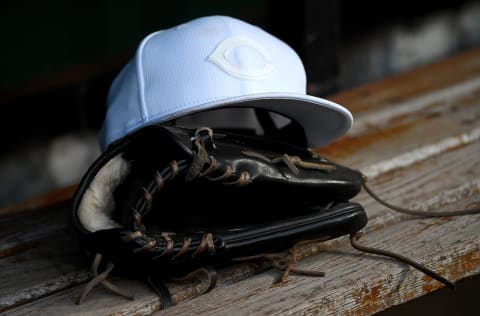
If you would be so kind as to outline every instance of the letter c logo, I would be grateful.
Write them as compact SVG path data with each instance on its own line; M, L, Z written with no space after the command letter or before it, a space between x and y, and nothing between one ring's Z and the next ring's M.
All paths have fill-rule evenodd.
M267 51L258 43L246 37L230 37L220 43L208 58L208 59L214 63L227 73L238 78L256 80L266 79L274 73L275 68L272 64ZM241 66L234 63L229 58L232 53L236 54L235 50L243 47L247 48L249 52L249 56L256 59L255 65L245 66Z

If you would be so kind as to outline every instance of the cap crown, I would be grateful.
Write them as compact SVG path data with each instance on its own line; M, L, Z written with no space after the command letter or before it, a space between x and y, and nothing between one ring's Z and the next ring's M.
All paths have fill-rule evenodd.
M108 110L102 133L104 146L140 127L156 122L163 122L193 112L215 106L218 101L224 104L247 95L277 92L282 93L306 93L306 77L302 62L294 50L277 38L257 27L234 18L222 16L212 16L197 19L169 29L152 33L141 42L133 60L127 64L112 84L108 98Z

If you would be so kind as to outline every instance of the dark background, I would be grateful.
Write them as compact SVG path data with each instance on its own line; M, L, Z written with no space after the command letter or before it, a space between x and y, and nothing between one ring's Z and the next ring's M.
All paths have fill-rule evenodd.
M0 127L1 152L0 159L0 207L77 182L91 163L99 154L96 135L104 116L107 90L114 77L133 54L141 38L154 31L173 26L199 16L218 14L234 16L260 26L287 42L299 53L306 67L309 94L324 96L436 61L480 44L480 2L467 0L447 1L388 1L322 0L284 1L263 0L231 1L210 0L144 1L66 1L56 0L38 1L30 0L6 1L0 3L0 32L1 50L0 103L2 123ZM480 282L478 278L462 280L457 296L443 290L382 313L382 315L429 314L443 315L456 314L473 314L475 299Z
M12 146L44 140L69 131L96 129L100 126L105 110L105 95L111 80L132 55L143 37L153 31L173 26L199 16L215 14L231 15L261 26L290 44L302 57L309 79L309 93L317 95L324 95L407 69L421 63L429 62L477 44L480 34L463 34L470 30L459 30L454 44L444 43L445 47L422 48L432 50L431 54L421 51L423 59L418 62L412 57L412 62L395 68L389 58L394 58L393 47L383 47L385 56L374 61L365 61L365 66L351 65L352 60L365 58L368 53L357 47L377 36L379 43L393 27L402 28L408 38L421 31L425 20L435 15L444 14L446 23L469 10L469 6L475 6L473 1L385 1L377 2L345 0L270 1L266 0L231 1L202 1L182 0L176 1L69 1L55 0L43 1L22 0L18 1L3 1L0 13L2 52L0 62L0 104L5 121L0 126L3 148L8 153ZM458 25L445 25L457 29Z
M0 207L16 201L76 182L99 152L96 143L96 134L104 116L107 90L114 77L133 54L142 38L153 31L170 27L200 16L218 14L233 16L258 25L287 42L299 53L306 67L309 94L324 96L440 59L480 44L480 2L467 0L426 2L422 1L386 1L322 0L284 1L264 0L230 1L211 0L143 1L72 1L50 0L44 1L20 0L16 1L2 1L0 8L1 55L0 62L0 102L2 122L0 129L2 152L0 156Z

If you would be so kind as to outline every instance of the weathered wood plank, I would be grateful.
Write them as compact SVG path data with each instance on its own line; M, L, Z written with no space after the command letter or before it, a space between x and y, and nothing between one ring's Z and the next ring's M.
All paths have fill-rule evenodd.
M415 208L435 210L442 209L451 210L447 205L453 201L466 201L478 199L480 190L480 165L474 157L480 157L480 140L477 141L451 150L440 155L436 155L425 160L381 174L369 182L370 187L383 198L394 204ZM354 200L364 205L371 220L379 216L390 219L402 219L406 216L387 209L379 204L362 191Z
M443 163L434 162L433 164L440 165L451 166L452 168L456 168L456 171L459 176L454 178L461 183L470 176L475 180L474 173L470 172L476 165L474 160L468 158L474 156L478 155L478 148L477 143L461 148L456 151L452 151L443 156L435 157L434 161L437 159L443 160ZM397 176L387 175L384 176L386 182L383 184L387 186L380 189L379 185L382 182L382 177L375 180L380 183L372 183L383 194L391 194L396 196L398 192L395 188L396 184L389 180L392 177L399 179L404 179L408 182L416 182L415 177L421 180L429 181L429 179L424 177L424 173L420 172L421 168L413 168L413 179L405 174ZM423 168L425 172L429 173L429 166L433 161L425 161L420 164L426 165ZM449 184L444 181L430 181L433 184ZM446 188L440 188L436 187L432 189L434 193L439 190L442 192ZM408 192L403 192L402 196L409 198ZM443 167L439 167L437 172L441 172L445 171ZM453 186L455 187L458 183L450 183L450 187ZM375 210L375 203L373 203L373 207L368 210ZM436 196L427 200L437 200ZM390 221L394 216L387 215ZM414 192L414 187L410 189L410 193ZM151 296L151 300L156 300L155 296ZM421 187L425 187L423 183L419 183ZM467 158L466 162L461 158ZM466 169L462 173L462 167ZM475 183L475 181L473 180L469 182ZM379 207L377 204L376 206L377 210ZM394 186L389 188L389 185ZM429 205L434 205L430 203Z
M73 286L86 281L90 276L87 270L84 268L88 266L87 260L78 247L77 241L73 233L66 230L63 230L40 241L38 246L26 251L0 259L0 303L0 312L53 293Z
M407 165L415 160L423 159L429 155L438 154L460 145L480 138L480 128L477 123L480 118L480 77L476 77L476 86L470 86L461 93L452 95L447 99L439 101L427 101L421 109L409 109L411 105L416 103L418 99L413 99L410 103L399 106L402 111L395 112L381 107L379 111L355 118L354 128L345 136L330 146L317 150L320 154L339 162L360 169L369 168L368 172L373 176L390 168L395 168L400 164ZM383 165L376 165L374 170L372 164L383 161ZM382 113L391 113L392 115L388 117ZM469 85L468 81L459 85Z
M61 205L42 211L34 211L23 213L23 212L10 216L0 217L0 258L11 255L17 252L34 247L43 239L57 232L70 226L70 218L71 214L69 208Z
M478 201L480 178L480 166L471 157L480 154L480 140L444 154L378 177L372 183L382 195L401 204L412 204L417 207L440 207L448 209L461 208ZM377 241L387 248L407 254L416 259L437 260L431 256L437 252L428 247L431 231L439 226L446 237L460 238L451 243L448 238L443 245L449 264L458 265L457 255L462 253L452 246L467 249L478 247L478 235L480 231L478 224L479 217L465 217L465 220L406 220L406 216L389 211L366 196L360 196L359 200L366 206L371 220L366 238L361 241L367 243ZM357 255L350 257L351 261L337 257L337 251L351 253L345 239L339 239L319 246L315 245L316 249L302 248L301 253L314 253L320 249L335 254L330 257L321 254L301 261L301 265L322 258L318 266L313 264L312 269L326 269L332 279L311 279L307 282L321 282L316 285L331 296L337 297L337 303L344 293L338 293L338 288L343 287L345 282L352 282L351 278L344 275L355 275L366 281L361 285L382 284L384 275L374 276L381 279L372 279L356 266L355 260L363 259ZM158 309L160 305L157 297L150 291L133 287L142 294L141 302L129 303L118 297L97 288L82 307L74 307L82 313L100 308L104 314L117 313L128 315L137 313L142 303L152 309ZM25 313L24 309L52 314L58 313L63 308L72 307L73 296L80 291L78 287L74 290L60 293L38 300L11 312L14 315ZM420 295L436 288L433 282L427 282L427 287L422 287L424 281L420 273L409 283L404 284L406 293L390 303L395 304ZM228 292L235 288L232 281L246 278L245 267L224 272L220 272L219 290ZM170 285L176 300L181 301L191 298L195 292L192 288L205 286L200 282L193 285ZM409 225L417 225L418 231L403 235L402 243L399 247L389 236L396 232L391 227L404 227L408 230ZM434 267L454 280L468 276L470 270L456 272L440 261L445 271L439 266ZM390 272L389 281L392 287L406 274L401 267L397 272ZM472 257L471 273L475 273L480 267L475 265L475 252L468 250L460 259ZM300 288L303 283L296 288L287 290L295 294L298 299L303 299ZM278 276L275 272L269 272L260 279ZM254 276L249 287L259 286ZM464 230L465 221L471 225L472 230ZM214 302L208 302L216 307L207 313L219 312ZM326 280L333 288L324 288L322 284ZM417 235L419 240L412 241L405 238ZM249 298L241 303L249 305L254 298ZM459 176L453 177L444 176L453 172ZM260 271L256 266L250 275ZM360 294L364 292L363 288L355 288ZM457 230L462 230L463 237L459 237ZM379 310L391 305L381 304ZM471 182L471 187L460 185ZM291 303L295 306L295 299L291 297ZM399 264L388 262L391 267ZM271 283L262 290L266 292ZM384 237L373 238L377 234ZM201 312L194 309L188 312ZM214 301L217 296L210 296ZM379 291L379 299L383 297ZM103 294L97 299L99 292ZM264 313L262 308L258 313ZM255 294L250 290L249 295ZM232 312L228 309L225 314ZM278 295L273 292L272 297ZM179 305L190 304L185 302Z
M65 288L63 291L53 292L47 297L38 296L36 300L17 308L7 310L1 315L35 315L40 314L59 315L148 315L161 308L161 303L159 297L144 283L134 279L113 276L109 280L119 287L135 295L135 301L129 301L113 294L100 287L95 288L81 305L74 304L84 285ZM264 263L256 263L252 262L250 263L233 265L218 271L218 287L234 283L265 270L270 266ZM199 279L193 282L177 283L171 283L167 284L172 295L173 302L178 303L198 296L198 292L204 290L207 285L206 280Z
M31 305L41 304L34 310L39 311L44 310L50 314L58 312L63 308L72 307L72 303L76 300L84 285L91 277L87 268L90 264L73 243L75 239L65 240L68 236L64 233L53 236L54 240L46 240L44 244L30 251L16 254L12 256L0 259L0 269L5 272L0 275L0 283L2 287L0 291L0 313L10 310L23 304L27 304L21 307L22 313L25 306L32 301ZM147 302L150 309L159 309L161 305L157 295L143 283L135 280L125 279L113 276L113 280L117 279L123 287L138 297L142 297L141 302L130 303L126 302L121 298L103 290L95 289L87 300L80 306L70 312L72 314L82 314L91 310L106 309L110 306L110 313L121 313L127 315L138 315L137 307L141 309L141 305ZM270 264L253 262L233 265L218 271L218 285L229 284L269 269ZM198 280L181 283L173 283L168 285L174 302L179 302L193 298L207 286L206 280L198 279ZM49 308L51 300L56 301L54 309ZM103 293L99 298L98 293ZM129 282L133 282L133 288Z
M77 188L76 184L60 188L39 196L26 200L17 202L17 203L1 208L0 209L0 217L8 216L22 212L34 210L43 210L50 207L54 207L63 204L68 204Z
M301 261L300 266L305 269L326 271L326 277L318 278L291 276L286 284L279 286L274 284L277 273L270 271L228 286L215 289L210 293L161 312L161 315L195 314L208 315L268 315L289 314L300 315L309 314L332 315L368 315L427 293L443 286L430 278L395 261L358 253L349 247L347 242L344 238L332 248L328 247L321 253ZM391 249L415 259L453 280L457 280L480 272L480 216L447 219L434 219L405 221L370 233L360 241L367 245Z
M76 305L75 303L81 290L81 286L71 288L49 296L47 299L39 299L24 305L19 308L7 311L1 315L149 315L154 311L159 309L159 299L140 281L121 278L111 278L111 281L115 283L119 287L127 289L135 294L135 300L131 301L124 299L118 297L100 287L93 290L91 294L92 297L88 297L84 305Z
M480 48L476 48L438 62L411 70L407 72L349 90L330 96L329 99L346 106L352 111L355 117L364 112L377 110L390 105L394 106L430 93L467 81L477 76L480 72Z
M320 314L351 313L355 314L370 314L396 304L399 304L439 288L442 285L415 271L406 273L394 268L391 272L392 265L401 265L390 260L376 259L380 264L371 263L367 265L361 256L331 257L320 254L301 261L302 268L321 269L328 271L332 279L308 279L308 281L291 281L295 285L289 286L280 291L272 287L272 271L240 282L203 297L187 302L166 311L165 313L238 314L239 311L247 314L301 313L315 312ZM454 281L480 272L480 216L466 216L461 218L417 219L389 211L372 201L364 204L373 220L369 223L366 236L362 239L362 243L399 252L426 264ZM392 199L402 205L413 204L415 207L424 208L440 207L448 211L467 207L479 207L478 193L480 192L480 165L472 158L480 156L480 141L402 169L394 171L394 174L385 174L374 180L382 194L390 195ZM345 238L319 246L337 254L352 253ZM372 275L370 270L381 271ZM360 200L368 200L366 196L360 197ZM448 177L448 174L455 173L455 177ZM371 264L375 264L376 269L371 269ZM355 282L355 277L363 281Z

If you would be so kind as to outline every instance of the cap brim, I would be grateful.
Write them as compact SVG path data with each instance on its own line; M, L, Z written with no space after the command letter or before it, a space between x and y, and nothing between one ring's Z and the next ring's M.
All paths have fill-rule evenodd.
M307 139L308 145L313 148L327 145L346 133L351 127L353 123L353 118L350 112L342 106L328 100L303 94L269 93L262 94L253 94L219 100L212 102L201 104L173 113L167 117L163 116L161 122L179 118L202 111L232 107L246 107L266 109L280 114L296 121L304 128Z

